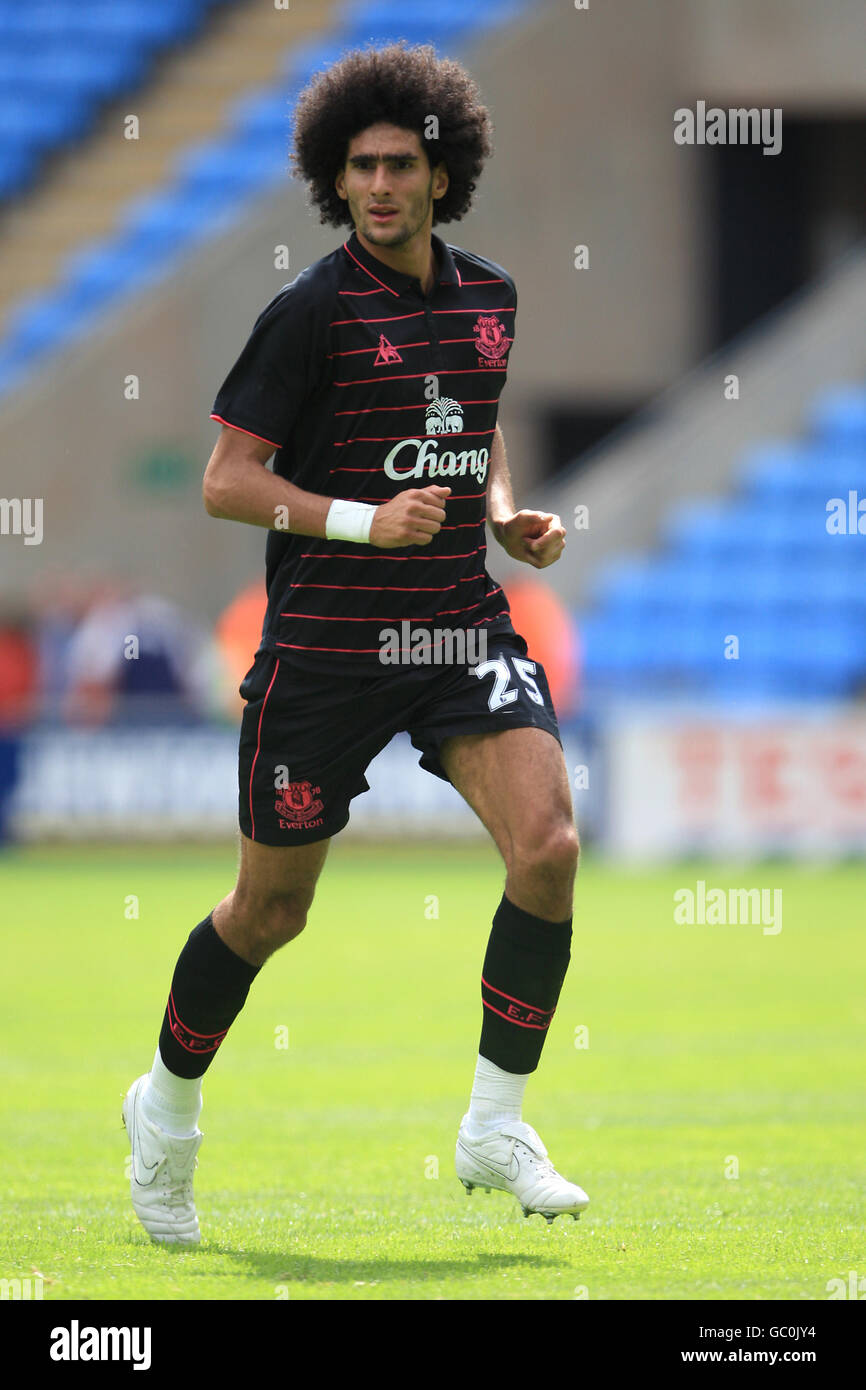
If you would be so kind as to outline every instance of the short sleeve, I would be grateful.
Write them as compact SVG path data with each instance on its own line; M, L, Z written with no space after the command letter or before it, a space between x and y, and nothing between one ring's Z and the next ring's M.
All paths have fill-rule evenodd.
M282 290L261 313L240 355L217 394L211 414L212 418L262 439L278 448L283 447L306 401L316 387L324 364L323 311L300 278Z

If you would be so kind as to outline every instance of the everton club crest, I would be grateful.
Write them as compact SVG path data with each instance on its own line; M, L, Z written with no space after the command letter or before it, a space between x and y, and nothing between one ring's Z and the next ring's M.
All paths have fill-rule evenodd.
M507 352L511 342L500 319L494 314L482 314L477 318L474 330L477 350L479 354L479 365L483 366L496 365L504 368L505 364L500 360Z
M309 781L296 781L290 783L282 792L275 804L275 808L282 821L289 823L282 828L308 828L323 808L323 802L318 796L322 787L312 785Z

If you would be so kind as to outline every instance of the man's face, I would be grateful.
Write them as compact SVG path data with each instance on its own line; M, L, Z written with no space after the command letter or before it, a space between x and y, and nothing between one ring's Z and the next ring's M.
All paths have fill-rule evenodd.
M432 226L433 202L447 191L448 179L443 163L432 171L418 133L380 122L350 140L345 166L336 177L335 184L338 195L347 200L356 231L374 245L401 247L422 231L428 234Z

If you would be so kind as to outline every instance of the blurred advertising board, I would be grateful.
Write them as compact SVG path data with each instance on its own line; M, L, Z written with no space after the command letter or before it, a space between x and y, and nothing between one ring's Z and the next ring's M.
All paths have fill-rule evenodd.
M836 708L785 709L688 713L630 711L607 721L603 739L606 774L606 803L602 831L603 846L612 856L639 860L698 855L749 857L773 855L832 857L866 854L866 711Z

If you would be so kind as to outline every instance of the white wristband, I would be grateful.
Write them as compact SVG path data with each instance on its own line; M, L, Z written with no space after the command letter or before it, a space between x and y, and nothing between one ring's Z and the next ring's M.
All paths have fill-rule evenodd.
M326 538L361 543L368 543L373 517L377 507L371 504L335 499L330 506L326 521Z

